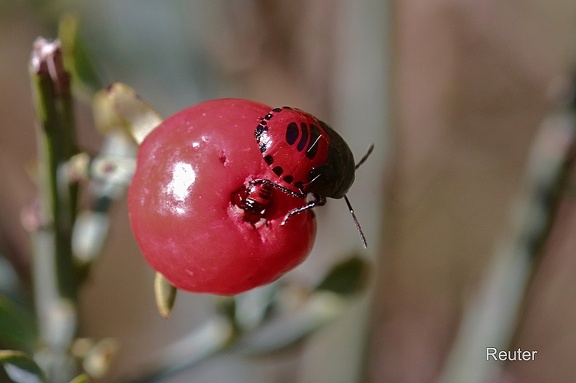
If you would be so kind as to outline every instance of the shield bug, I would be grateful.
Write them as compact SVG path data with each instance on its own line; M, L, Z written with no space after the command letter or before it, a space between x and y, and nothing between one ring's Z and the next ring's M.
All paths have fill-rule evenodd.
M356 164L350 148L342 137L326 123L310 114L287 106L273 109L261 118L255 129L254 135L263 159L270 170L269 175L265 178L252 179L239 196L236 204L246 211L249 220L255 220L264 216L268 205L272 202L272 190L275 189L295 197L307 199L310 194L312 198L300 207L290 210L282 221L282 226L294 215L325 204L327 197L336 199L344 198L355 223L363 244L366 248L366 240L358 220L346 194L354 182L355 171L367 158L373 150L372 144L365 156Z

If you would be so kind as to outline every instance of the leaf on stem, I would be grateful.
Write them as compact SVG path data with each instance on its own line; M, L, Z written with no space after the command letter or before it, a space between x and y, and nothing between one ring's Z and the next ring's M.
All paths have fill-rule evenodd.
M78 376L71 381L69 382L72 383L89 383L89 379L87 375L86 374L82 374Z
M72 13L66 13L60 18L58 36L62 44L63 56L65 66L72 76L72 84L75 91L75 95L79 95L88 100L92 97L95 92L102 87L102 83L93 63L94 61L90 56L88 50L80 37L79 30L79 15Z
M361 257L355 255L333 266L320 283L316 286L316 290L324 291L328 291L345 296L360 292L365 287L367 278L368 268L368 264L366 260Z
M30 314L24 310L16 306L5 297L0 294L0 344L21 349L32 349L37 342L37 331L33 320Z
M7 350L2 350L0 353L0 365L2 365L12 382L17 383L45 383L47 382L43 372L33 359L24 353L19 351Z

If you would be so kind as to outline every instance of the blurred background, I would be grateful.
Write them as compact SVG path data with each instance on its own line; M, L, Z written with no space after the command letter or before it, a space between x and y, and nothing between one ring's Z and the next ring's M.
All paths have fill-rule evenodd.
M369 291L354 300L343 314L299 346L261 358L224 354L163 381L170 382L424 382L449 381L453 346L458 344L468 308L474 301L500 245L509 235L514 204L520 196L533 145L544 122L559 114L570 92L576 55L576 2L565 0L431 0L427 1L335 0L281 1L253 0L170 1L128 0L75 1L0 0L0 252L14 265L25 298L30 294L30 240L20 224L21 210L35 199L36 191L27 171L36 157L34 119L27 68L32 43L37 36L55 37L60 16L73 10L80 19L80 36L104 85L116 81L130 85L165 117L190 105L216 97L244 97L274 106L289 105L304 109L329 122L343 136L358 159L373 142L376 150L358 172L349 195L368 239L369 249L363 250L344 203L333 200L317 211L319 233L313 252L303 264L284 278L300 284L313 283L334 263L359 250L371 263ZM163 320L156 311L152 287L154 275L140 254L129 228L124 199L114 206L111 235L80 296L80 327L82 336L116 338L121 346L103 382L114 382L139 370L162 349L200 326L215 311L210 297L181 293L171 319ZM576 308L573 298L576 289L576 214L568 196L561 213L556 216L549 242L527 288L519 321L510 338L509 349L539 350L535 361L507 363L491 382L576 382ZM94 130L88 100L80 100L76 109L82 147L96 151L102 140Z

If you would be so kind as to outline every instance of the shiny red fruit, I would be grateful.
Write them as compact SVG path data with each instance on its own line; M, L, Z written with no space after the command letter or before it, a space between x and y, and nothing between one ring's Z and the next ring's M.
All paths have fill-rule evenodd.
M273 189L272 203L266 207L265 217L256 222L234 203L249 184L250 180L269 177L270 169L263 159L254 134L261 118L272 109L268 106L250 101L234 99L221 99L202 103L184 110L167 119L144 140L138 151L137 167L129 190L128 201L132 230L145 258L155 270L161 273L177 288L189 291L231 295L239 293L272 281L302 262L311 250L316 232L316 223L312 212L294 215L285 225L280 226L289 210L302 206L303 200Z

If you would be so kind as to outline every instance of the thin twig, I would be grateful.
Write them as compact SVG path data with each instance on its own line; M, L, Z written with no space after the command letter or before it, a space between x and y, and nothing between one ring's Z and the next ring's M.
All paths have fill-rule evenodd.
M74 272L71 244L71 236L76 213L77 185L71 184L63 171L63 166L75 153L75 134L69 76L63 67L61 50L59 42L38 38L34 44L30 65L30 72L34 101L37 117L37 135L39 158L39 184L40 202L37 226L33 234L33 267L36 307L41 340L45 348L38 353L37 359L46 369L50 382L70 381L76 374L74 363L67 354L67 350L75 335L77 322L76 302L77 294L77 284Z
M525 299L525 295L543 254L543 249L548 239L557 214L559 203L565 194L572 168L576 160L576 120L572 111L565 110L551 116L544 121L537 137L525 179L513 210L514 214L508 236L488 269L478 295L465 313L458 336L442 376L438 381L444 383L453 383L460 382L481 383L491 381L498 375L502 365L495 361L487 362L487 348L494 348L498 350L508 350L513 343Z

